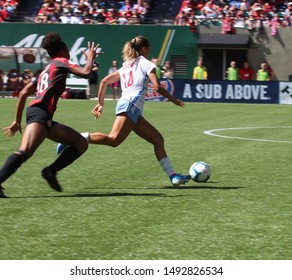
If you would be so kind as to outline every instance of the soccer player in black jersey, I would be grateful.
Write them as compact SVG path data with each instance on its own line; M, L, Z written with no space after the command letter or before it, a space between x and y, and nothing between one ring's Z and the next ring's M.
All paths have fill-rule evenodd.
M66 79L68 72L87 79L91 76L92 66L97 54L98 45L88 42L88 49L86 53L87 61L85 66L83 67L71 61L68 47L57 33L51 32L42 39L42 47L47 50L48 54L52 60L41 73L36 81L28 83L20 93L16 108L16 116L11 125L3 129L6 136L12 136L18 131L22 134L21 121L23 112L27 97L36 93L36 97L30 102L26 111L26 126L19 149L9 156L0 171L0 198L7 197L3 191L2 183L7 179L28 159L33 155L36 150L46 138L56 142L61 142L70 143L70 148L66 149L53 163L41 171L41 175L49 184L52 189L61 192L62 189L57 180L57 172L71 164L87 150L88 144L84 137L81 136L80 133L69 127L52 120L56 109L58 100L66 88Z

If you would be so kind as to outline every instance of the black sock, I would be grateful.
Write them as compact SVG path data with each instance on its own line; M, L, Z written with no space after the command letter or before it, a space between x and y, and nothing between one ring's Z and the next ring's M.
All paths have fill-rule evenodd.
M50 165L49 168L52 172L56 173L62 169L73 163L75 160L81 156L81 154L78 149L72 146L69 147L63 151L53 164Z
M17 171L17 170L22 164L25 161L21 155L14 153L7 158L7 159L0 171L0 183L4 182L7 179L13 174Z

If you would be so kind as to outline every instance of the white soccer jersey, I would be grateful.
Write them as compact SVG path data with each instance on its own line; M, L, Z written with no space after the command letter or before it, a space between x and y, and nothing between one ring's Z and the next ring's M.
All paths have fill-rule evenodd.
M121 88L122 92L121 99L125 99L131 101L135 106L139 108L142 114L144 106L145 97L148 87L149 78L148 76L151 71L156 67L156 65L142 56L139 56L134 62L128 63L124 62L122 67L119 69Z

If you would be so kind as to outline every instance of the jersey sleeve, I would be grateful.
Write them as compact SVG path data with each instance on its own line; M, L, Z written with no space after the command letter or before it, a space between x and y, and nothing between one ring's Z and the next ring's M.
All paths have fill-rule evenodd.
M150 61L145 58L143 58L142 61L142 67L145 72L147 75L148 77L149 75L152 70L157 68L157 67L154 63Z
M72 73L73 69L77 66L78 66L78 64L73 62L73 61L70 60L65 58L57 58L55 62L57 67L61 68L59 69L64 69L66 72L71 73Z
M157 68L159 66L157 66L153 63L150 61L149 60L150 63L149 68L147 69L149 69L147 73L148 76L152 70Z

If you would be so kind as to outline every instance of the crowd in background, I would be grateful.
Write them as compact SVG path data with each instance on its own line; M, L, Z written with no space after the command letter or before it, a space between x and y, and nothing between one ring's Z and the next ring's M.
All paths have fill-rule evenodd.
M210 25L210 24L222 26L222 34L235 33L237 28L246 28L250 30L255 30L260 33L265 27L271 27L273 36L277 34L277 28L292 26L292 1L274 0L270 1L260 0L253 1L249 0L182 0L180 8L172 23L175 25L185 25L190 26L191 31L196 31L197 25ZM84 24L143 24L152 4L158 2L153 0L43 0L41 7L33 19L37 23L61 23ZM0 23L9 18L11 14L16 11L17 7L21 0L0 0ZM162 16L164 11L161 11Z
M149 4L150 0L140 0L134 1L130 0L120 1L89 1L81 0L77 1L61 0L45 0L35 19L35 23L61 23L84 24L140 24L144 22L145 17L149 10Z
M200 24L212 24L222 26L222 34L235 33L237 28L247 28L250 30L257 30L260 32L265 27L272 27L272 34L276 35L278 27L286 27L292 25L292 2L279 0L269 1L259 0L257 1L243 0L182 0L180 9L173 21L173 25L189 25L192 31L196 31L196 26ZM97 1L73 0L45 0L35 19L36 23L64 23L87 24L93 23L102 24L139 24L144 23L145 17L148 14L151 0L143 0L107 1L101 0Z
M17 96L20 90L24 88L24 86L30 82L38 76L41 70L37 70L34 74L30 69L24 69L20 74L18 70L14 68L10 69L7 73L2 69L0 67L0 91L4 90L13 92L13 96Z
M16 10L20 0L0 0L0 23L5 21L10 18L10 17L15 11Z
M200 24L210 25L210 24L222 26L221 33L224 34L231 34L236 33L236 28L245 28L262 33L265 27L271 27L272 36L277 34L277 28L292 26L292 2L279 0L269 1L260 0L256 1L242 0L233 0L229 1L225 0L207 0L209 1L200 0L196 1L192 0L183 0L181 7L174 21L174 25L189 25L192 31L196 31L196 26Z
M226 75L225 79L231 81L239 81L237 80L246 81L250 81L254 80L261 81L271 81L274 77L274 73L272 69L266 61L262 61L259 67L255 72L246 60L240 68L235 60L231 60L229 66L226 71ZM193 74L192 79L197 80L208 80L208 71L207 67L203 65L203 59L199 58L196 65L193 70Z
M195 32L198 25L209 25L211 24L221 26L221 34L231 34L236 33L236 28L246 28L250 30L254 30L260 33L265 27L271 27L271 34L276 36L278 27L287 27L292 26L292 2L279 0L268 1L260 0L255 1L245 0L182 0L180 8L177 15L173 20L173 25L185 25L190 27L190 30ZM145 18L149 12L154 0L43 0L41 7L33 19L37 23L60 23L83 24L140 24L144 23ZM258 71L253 71L247 63L240 70L236 66L236 62L232 61L230 66L227 70L226 77L229 80L236 79L244 80L246 76L256 80L270 80L274 77L272 71L264 61ZM15 69L7 74L7 81L12 83L5 87L10 90L21 89L25 84L25 82L30 81L35 75L27 70L22 73L16 73ZM0 22L6 21L16 10L22 0L0 0ZM164 65L156 68L159 70L158 77L173 79L174 71L169 61L165 61ZM198 61L198 64L194 68L193 79L208 79L208 72L202 61ZM5 73L0 68L0 90L3 90ZM115 97L119 94L114 92L119 87L115 86L112 90ZM155 57L151 60L155 63Z

